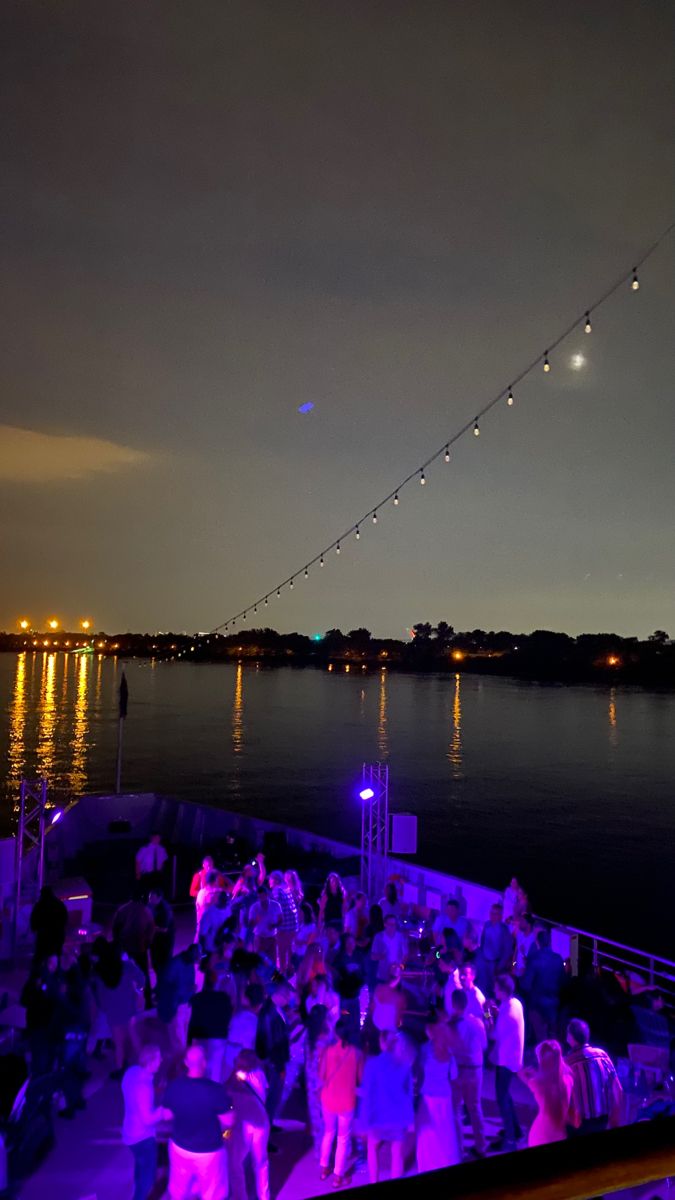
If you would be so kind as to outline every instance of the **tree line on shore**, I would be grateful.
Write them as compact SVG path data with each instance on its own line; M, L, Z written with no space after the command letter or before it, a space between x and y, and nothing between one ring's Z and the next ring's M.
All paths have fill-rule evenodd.
M664 630L657 630L645 640L608 633L572 635L543 629L528 634L486 630L457 631L443 620L436 625L422 621L413 626L410 640L376 638L363 626L346 632L331 628L323 636L311 638L298 632L284 634L270 628L254 628L226 634L98 634L90 641L95 652L122 656L151 657L197 661L256 660L271 664L326 665L338 663L366 668L377 666L410 671L468 671L556 680L596 678L606 676L626 682L651 682L670 686L675 684L675 647ZM46 649L69 649L81 644L67 637L45 641L7 633L0 635L0 650Z

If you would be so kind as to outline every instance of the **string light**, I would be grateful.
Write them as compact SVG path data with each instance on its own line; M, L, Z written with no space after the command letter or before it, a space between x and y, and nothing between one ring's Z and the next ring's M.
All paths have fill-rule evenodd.
M293 590L294 586L294 581L291 577L290 584L290 590Z
M265 607L266 606L268 606L268 597L266 596L264 600Z
M584 332L589 335L592 331L591 314L595 312L627 283L633 291L639 290L638 270L675 230L674 220L660 235L637 261L634 267L625 272L584 311L582 316L578 316L549 345L543 356L543 370L547 375L551 370L550 355L583 324ZM479 421L498 404L503 401L505 393L504 388L480 409L474 420L467 423L443 446L427 459L427 465L443 454L446 463L450 462L450 445L472 430L476 438L480 436ZM506 393L507 406L514 405L513 389L542 363L541 351L516 377ZM421 485L426 483L425 468L418 468L400 482L395 491L380 501L379 508L392 498L394 506L399 506L399 491L418 474ZM234 626L242 614L245 620L248 612L242 612L210 631L212 635L223 629L228 630L230 623ZM325 555L334 545L337 555L341 550L341 543L337 540L317 557L321 567L325 565ZM288 582L293 589L295 576L277 586L276 593L279 598L282 589ZM356 539L360 540L360 525L368 516L364 516L356 525L352 526ZM371 510L373 525L378 523L377 508ZM262 598L246 611L257 612L257 604L262 602ZM305 579L308 574L308 563L304 570ZM316 557L310 560L312 565L317 561ZM267 605L268 600L266 595L263 602Z

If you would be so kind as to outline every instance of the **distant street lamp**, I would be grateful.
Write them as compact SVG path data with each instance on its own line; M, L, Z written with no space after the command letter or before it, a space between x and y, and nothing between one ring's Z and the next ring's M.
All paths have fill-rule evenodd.
M19 621L19 625L22 631L27 631L30 627L30 622L26 619L22 619Z
M51 630L55 631L58 629L59 623L57 619L53 618L48 621L48 625Z
M85 619L80 622L82 628L86 633L91 627L91 620Z

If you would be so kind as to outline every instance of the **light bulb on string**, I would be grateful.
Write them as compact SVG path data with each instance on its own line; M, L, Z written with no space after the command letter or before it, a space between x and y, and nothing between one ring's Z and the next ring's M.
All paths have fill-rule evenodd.
M475 437L479 437L480 435L480 430L477 419L474 424L473 431L473 433Z
M590 316L590 312L587 312L585 318L584 332L589 335L592 331L592 326Z
M423 487L426 483L426 479L425 474L423 469L420 473L420 483Z
M360 540L360 532L358 524L355 529L355 536L356 540Z
M266 607L267 605L268 607L268 597L265 597L264 603Z
M510 386L507 397L507 406L513 406L514 402L514 398L512 389Z
M253 612L256 613L257 613L257 605L254 605Z
M393 498L393 502L394 506L398 506L399 504L399 498L398 493L395 493L394 497Z
M639 290L640 285L638 277L636 268L634 268L632 273L631 286L631 290L635 291Z
M304 571L304 577L305 579L308 578L308 574L309 574L307 566Z
M280 597L280 589L278 588L276 593L277 597Z
M373 524L377 524L378 520L377 513L375 510L373 513L372 520Z
M341 551L340 542L338 541L336 545L336 554L339 555Z
M451 457L450 452L449 445L446 445L444 455L444 459L446 463L449 463Z
M544 357L543 369L545 373L550 373L551 368L548 356L548 352L547 351Z
M292 578L290 581L290 590L293 590L294 586L294 582Z
M324 559L323 552L320 557L320 565L322 568L325 564L324 563Z

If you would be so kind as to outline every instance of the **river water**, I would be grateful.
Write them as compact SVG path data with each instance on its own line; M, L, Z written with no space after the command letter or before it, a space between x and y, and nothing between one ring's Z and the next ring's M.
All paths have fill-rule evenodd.
M248 812L358 842L361 816L355 792L362 762L382 760L390 767L390 807L418 815L419 861L501 888L514 872L523 879L535 911L670 956L675 800L675 695L631 689L541 685L469 675L406 675L380 671L267 668L253 664L201 665L133 661L125 664L131 698L124 733L123 790L154 790ZM4 815L11 814L21 778L46 777L51 786L79 791L113 791L117 734L117 694L123 664L100 657L30 652L0 655L0 745Z

